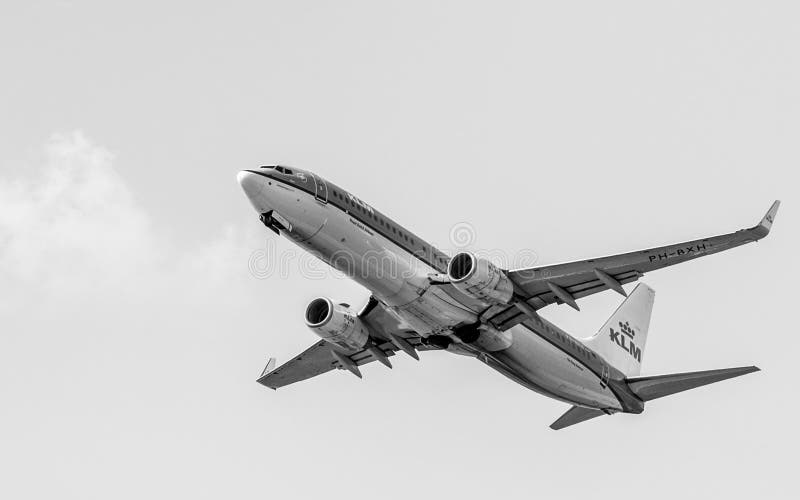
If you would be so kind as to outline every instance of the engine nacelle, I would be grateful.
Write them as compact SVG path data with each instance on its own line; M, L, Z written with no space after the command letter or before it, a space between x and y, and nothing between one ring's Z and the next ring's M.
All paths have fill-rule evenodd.
M514 289L513 284L502 270L486 259L480 258L469 252L461 252L454 256L448 264L447 272L449 280L455 288L473 298L492 304L510 304Z
M316 334L323 339L345 349L352 350L361 350L367 343L369 335L367 327L352 309L342 304L334 304L329 298L321 297L311 301L306 309L305 316L306 325Z

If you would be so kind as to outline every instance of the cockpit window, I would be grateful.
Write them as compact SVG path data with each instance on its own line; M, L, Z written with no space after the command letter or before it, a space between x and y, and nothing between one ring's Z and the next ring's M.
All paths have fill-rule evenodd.
M293 171L291 169L280 166L277 166L273 168L278 172L281 173L288 175L293 175Z

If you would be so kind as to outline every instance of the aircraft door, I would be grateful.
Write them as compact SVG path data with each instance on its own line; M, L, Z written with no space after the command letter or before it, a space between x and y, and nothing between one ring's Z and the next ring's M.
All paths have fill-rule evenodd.
M322 203L328 203L328 191L327 184L325 180L312 173L311 174L315 184L315 199Z
M601 386L605 387L608 385L608 380L610 375L610 371L608 365L604 362L602 362Z

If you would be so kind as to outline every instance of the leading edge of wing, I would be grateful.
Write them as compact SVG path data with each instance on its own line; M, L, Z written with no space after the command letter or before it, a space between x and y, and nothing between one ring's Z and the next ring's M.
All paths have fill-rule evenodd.
M780 200L775 200L772 204L767 212L761 219L758 224L749 228L739 230L738 232L748 232L754 236L752 241L756 241L765 237L769 234L781 203ZM591 258L574 261L566 261L550 264L545 264L540 266L512 269L507 270L508 273L516 273L525 276L532 271L544 268L555 268L581 262L594 261L614 257L637 254L652 249L644 249L624 253L600 257ZM534 279L532 275L526 279L533 281ZM520 285L526 282L524 277ZM719 235L735 234L735 232ZM664 247L672 246L674 245L664 245ZM699 241L706 238L691 241ZM653 247L656 249L661 247Z

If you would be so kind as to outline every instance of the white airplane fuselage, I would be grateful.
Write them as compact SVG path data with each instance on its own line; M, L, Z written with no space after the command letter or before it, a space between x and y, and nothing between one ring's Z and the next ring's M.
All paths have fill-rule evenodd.
M443 253L346 191L307 171L291 168L278 171L274 167L242 171L238 179L258 214L269 213L283 235L364 286L400 321L423 337L446 336L458 325L480 322L480 313L486 307L477 300L431 282L430 276L442 273L449 261ZM447 351L473 356L513 380L537 392L568 403L612 412L624 410L620 400L609 386L609 366L581 343L541 317L535 319L535 328L520 324L503 332L493 331L468 346L454 342Z

